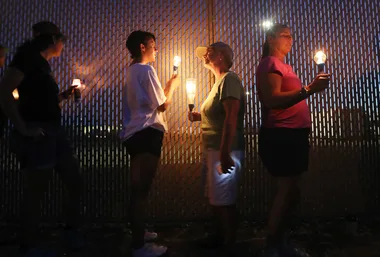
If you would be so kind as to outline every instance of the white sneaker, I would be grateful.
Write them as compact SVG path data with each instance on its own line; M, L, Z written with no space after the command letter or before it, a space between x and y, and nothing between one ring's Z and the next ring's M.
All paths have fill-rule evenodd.
M167 249L167 247L154 244L145 244L142 248L138 249L132 251L132 257L157 257L162 255L166 253Z
M152 241L157 239L158 235L157 233L153 232L145 231L144 238L145 241Z

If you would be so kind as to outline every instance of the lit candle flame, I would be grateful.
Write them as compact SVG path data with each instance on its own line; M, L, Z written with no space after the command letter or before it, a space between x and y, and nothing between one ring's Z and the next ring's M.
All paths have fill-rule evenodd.
M76 87L80 88L82 84L80 83L80 79L73 79L73 83L70 85L74 86L78 86Z
M325 55L323 51L319 51L315 54L314 59L314 61L318 64L324 64L326 60L326 53Z
M182 59L178 56L175 56L174 58L174 62L173 66L175 67L179 67L181 60Z
M188 99L188 103L190 104L194 104L195 97L196 93L196 79L192 78L188 78L186 81L186 90Z
M15 100L18 100L19 98L19 94L17 89L15 89L12 93L13 96Z

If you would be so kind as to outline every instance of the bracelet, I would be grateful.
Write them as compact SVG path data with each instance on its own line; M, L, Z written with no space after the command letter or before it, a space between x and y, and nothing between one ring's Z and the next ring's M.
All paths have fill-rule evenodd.
M307 90L306 87L302 87L301 92L300 90L300 95L304 98L306 99L309 95L310 97L310 90Z

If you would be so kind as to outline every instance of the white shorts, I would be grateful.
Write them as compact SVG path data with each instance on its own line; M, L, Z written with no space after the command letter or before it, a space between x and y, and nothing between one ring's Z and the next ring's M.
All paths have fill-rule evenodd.
M239 187L239 182L241 175L243 165L244 157L244 151L232 151L231 156L235 163L235 166L231 173L224 174L220 172L220 151L218 150L208 149L203 152L202 183L204 191L206 197L208 197L211 205L220 206L224 206L231 205L235 204L237 199Z

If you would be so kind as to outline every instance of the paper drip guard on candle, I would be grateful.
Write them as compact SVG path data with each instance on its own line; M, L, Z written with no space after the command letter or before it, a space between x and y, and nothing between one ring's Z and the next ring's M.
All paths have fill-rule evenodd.
M178 56L176 56L174 57L173 68L173 74L178 74L178 68L180 64L181 60L182 59Z
M81 80L79 79L73 79L72 86L75 86L74 91L75 102L78 103L81 101Z
M186 80L186 89L188 101L188 104L190 112L192 112L195 106L194 101L195 101L196 87L196 79L194 78L189 78L187 79Z

